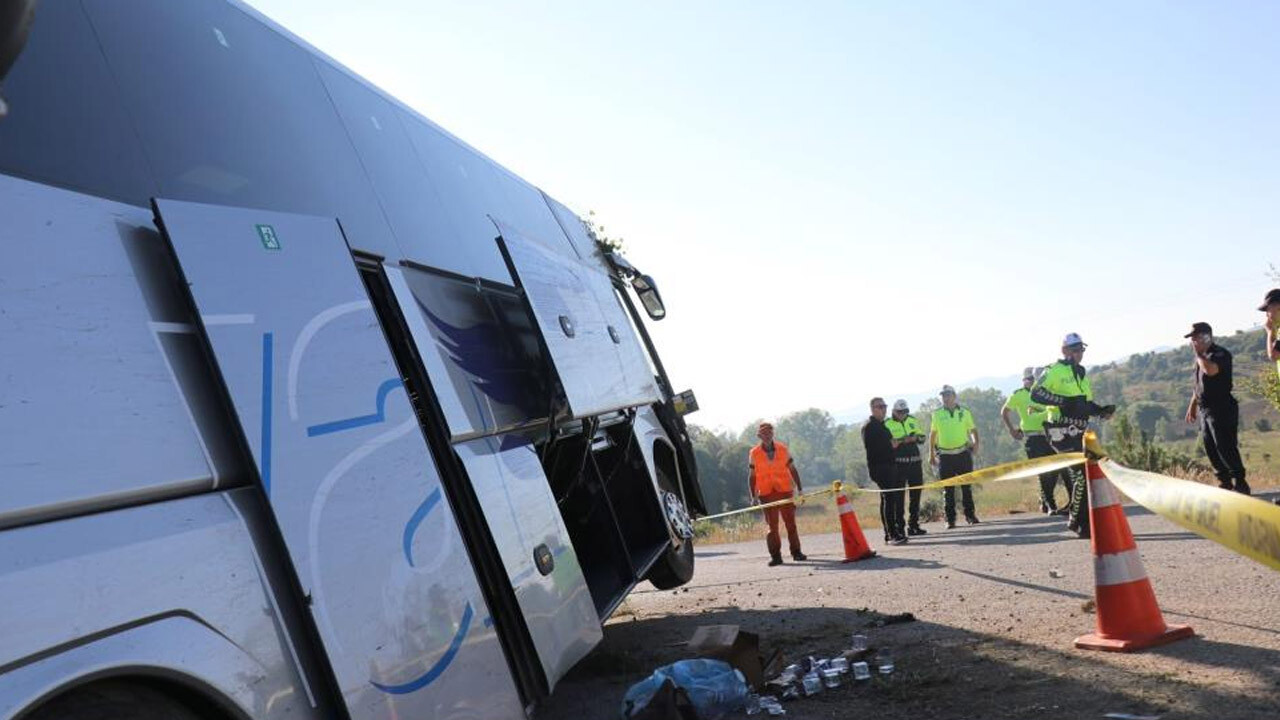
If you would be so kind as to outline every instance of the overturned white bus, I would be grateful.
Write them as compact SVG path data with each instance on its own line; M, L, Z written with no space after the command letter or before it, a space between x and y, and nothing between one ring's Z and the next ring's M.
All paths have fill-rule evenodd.
M0 125L0 488L0 718L375 718L524 718L601 636L601 623L640 580L665 588L688 582L694 569L690 514L704 511L682 414L695 406L691 394L674 394L637 307L656 319L666 313L652 280L597 244L570 210L240 3L213 0L0 0L0 91L8 110Z

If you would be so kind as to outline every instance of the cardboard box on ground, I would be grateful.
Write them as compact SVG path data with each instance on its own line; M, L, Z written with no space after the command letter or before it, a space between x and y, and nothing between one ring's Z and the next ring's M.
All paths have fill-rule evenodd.
M764 687L765 679L779 672L782 663L781 652L775 651L767 660L761 656L759 635L742 630L736 625L710 625L697 627L687 644L690 657L718 659L726 662L741 672L752 689L759 690Z

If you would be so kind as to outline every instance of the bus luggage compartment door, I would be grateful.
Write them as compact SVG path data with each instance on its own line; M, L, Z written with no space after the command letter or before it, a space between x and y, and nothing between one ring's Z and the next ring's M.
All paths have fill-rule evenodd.
M611 279L604 269L553 250L499 220L494 220L501 235L498 240L504 256L537 324L546 348L564 391L572 418L583 418L625 408L651 404L662 400L652 370L627 316L615 294Z
M583 570L534 446L530 423L543 422L549 409L538 374L530 371L526 345L537 343L527 336L534 331L519 320L524 308L507 290L481 290L471 284L413 267L385 268L388 285L403 316L407 332L449 432L451 446L462 465L498 551L505 575L516 597L548 684L553 684L602 639L602 632Z
M394 361L339 226L333 219L156 199L154 209L186 282L245 440L259 468L261 481L346 705L353 719L468 717L524 718L523 707L440 479Z

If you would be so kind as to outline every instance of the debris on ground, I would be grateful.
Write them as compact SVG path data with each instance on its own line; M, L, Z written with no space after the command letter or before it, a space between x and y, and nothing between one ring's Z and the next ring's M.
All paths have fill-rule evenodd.
M906 612L898 614L883 616L867 623L865 627L875 628L895 624L907 623L916 621L916 617L911 612Z

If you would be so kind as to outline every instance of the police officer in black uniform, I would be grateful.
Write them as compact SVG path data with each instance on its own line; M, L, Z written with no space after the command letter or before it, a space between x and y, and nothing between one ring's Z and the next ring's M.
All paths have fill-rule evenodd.
M1246 472L1238 449L1238 435L1239 413L1238 404L1232 393L1232 356L1230 352L1213 342L1211 325L1197 321L1184 337L1189 339L1195 361L1194 376L1194 390L1186 415L1186 421L1191 424L1199 421L1205 450L1221 488L1249 495L1251 490L1245 479Z
M867 459L868 471L873 482L883 491L880 495L880 511L886 541L894 545L900 545L907 542L904 514L904 494L905 480L896 473L892 434L885 424L887 404L881 397L875 397L870 402L872 414L862 427L861 432Z

